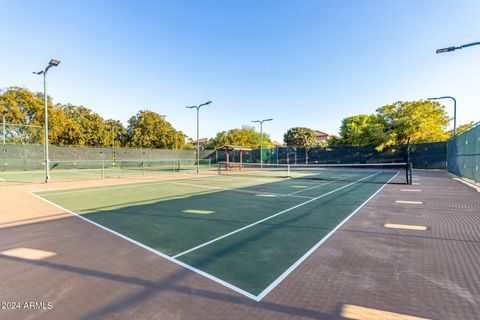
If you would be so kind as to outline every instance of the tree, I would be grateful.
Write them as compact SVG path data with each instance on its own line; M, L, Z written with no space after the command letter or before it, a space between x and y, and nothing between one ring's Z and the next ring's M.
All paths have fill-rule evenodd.
M303 127L295 127L288 130L284 135L284 141L287 146L300 147L312 147L317 144L315 135L312 129L307 128Z
M342 120L342 124L340 130L341 144L345 144L357 146L360 146L372 144L376 144L383 139L385 124L382 118L377 115L367 115L363 114L361 115L351 116Z
M57 105L49 111L49 143L55 145L84 145L82 136L83 136L82 128L80 123L76 122L73 118L69 117L64 111L62 105ZM43 116L43 111L39 113Z
M449 120L444 109L438 102L427 101L419 100L421 101L404 102L400 101L394 104L386 105L377 109L376 114L351 116L343 119L340 134L339 144L355 145L359 146L373 144L380 150L388 146L399 144L443 141L447 139L448 135L445 130Z
M216 134L216 136L210 140L206 146L207 149L214 149L224 145L236 145L243 146L249 148L255 149L260 148L260 133L255 130L255 127L245 125L239 129L237 128L226 131L222 131ZM263 146L267 147L272 146L269 135L263 132Z
M382 120L385 127L383 130L384 134L380 143L377 144L378 148L382 149L387 146L399 144L431 142L442 141L446 140L448 136L445 129L450 120L444 109L438 102L427 101L419 100L421 101L404 102L400 101L394 104L387 105L377 109L377 114Z
M68 119L64 131L68 137L68 139L65 144L95 146L106 146L111 144L105 141L105 133L106 129L104 119L99 115L88 108L83 106L77 106L69 104L62 106L62 108Z
M474 123L472 120L471 122L463 124L457 127L457 134L459 134L470 129L472 126L473 128ZM449 137L453 137L454 132L453 129L447 132Z
M165 116L160 115L154 112L146 110L142 110L128 120L128 128L127 126L128 140L127 145L131 147L154 148L165 148L172 149L176 146L179 148L183 148L185 141L185 135L181 132L174 129L170 123L165 120Z
M112 146L112 139L113 139L115 147L120 147L125 146L128 140L128 136L127 131L120 121L111 119L109 119L104 121L105 128L103 140L104 140L103 145L106 146Z
M14 86L3 90L0 95L0 116L5 115L5 122L10 124L7 128L7 133L11 142L18 143L39 143L43 142L43 129L38 127L43 125L43 110L44 106L43 101L43 95L31 92L24 88ZM48 106L50 110L52 107L51 99L48 99Z

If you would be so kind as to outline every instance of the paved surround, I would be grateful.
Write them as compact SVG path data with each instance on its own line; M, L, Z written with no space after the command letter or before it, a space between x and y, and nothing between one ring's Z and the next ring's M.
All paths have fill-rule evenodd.
M441 319L477 319L480 312L480 193L441 172L414 172L421 187L389 184L357 213L274 290L260 302L255 302L94 226L31 197L27 192L32 186L4 187L1 194L0 231L0 251L18 248L29 248L48 251L57 254L42 260L32 260L9 256L0 256L0 301L37 302L53 302L52 310L0 310L0 319L294 319L343 319L340 315L344 305L353 305L426 318ZM382 227L387 223L407 225L428 226L426 231L389 228ZM398 200L423 202L415 205L394 202ZM404 188L421 189L423 192L400 192ZM40 188L69 187L69 184L53 185Z

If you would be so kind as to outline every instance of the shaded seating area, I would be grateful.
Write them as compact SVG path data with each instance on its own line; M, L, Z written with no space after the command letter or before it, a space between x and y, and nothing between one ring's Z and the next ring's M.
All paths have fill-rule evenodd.
M226 168L227 170L232 169L237 169L241 170L242 168L243 151L252 151L252 149L241 146L229 145L225 145L215 149L218 151L225 151L226 153ZM239 154L238 158L239 157L238 161L236 161L235 156L237 150ZM234 152L232 154L231 160L230 157L230 152Z

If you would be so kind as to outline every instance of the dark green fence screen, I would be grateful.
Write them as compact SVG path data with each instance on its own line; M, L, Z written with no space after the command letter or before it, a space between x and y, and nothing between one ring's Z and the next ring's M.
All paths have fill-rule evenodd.
M414 144L410 145L410 160L412 164L414 169L429 169L427 170L435 169L446 170L447 164L447 142L438 142L436 143L428 143Z
M409 158L415 169L437 169L446 170L447 151L446 142L439 142L437 143L430 143L414 144L410 145L410 155L408 155L407 146L403 145L388 147L380 152L375 150L375 146L339 146L312 148L286 147L267 148L263 149L263 159L264 163L278 164L336 164L382 163L405 162ZM260 150L242 151L242 162L249 163L256 163L260 162ZM226 161L226 152L222 151L218 151L214 154L210 155L212 163L216 161ZM229 161L240 162L240 152L229 152Z
M460 177L469 179L479 184L480 182L480 122L469 130L457 135L457 137L448 141L448 171Z
M145 160L149 161L162 160L192 160L196 159L196 150L178 150L156 149L128 148L115 148L64 146L57 146L51 145L49 148L49 157L51 161L97 160L108 160L112 161L131 160ZM44 145L18 144L6 144L0 146L0 171L39 170L44 168ZM208 159L214 151L210 150L202 150L200 154L200 159Z
M338 146L315 148L278 147L264 148L262 156L264 163L281 164L327 164L344 163L348 164L367 163L406 162L408 157L406 145L388 147L379 153L373 146ZM197 157L195 150L175 150L155 149L115 148L60 146L49 146L50 161L97 160L184 160L193 160ZM43 145L13 144L0 145L0 171L23 170L42 169L44 165ZM447 148L445 142L417 144L410 146L410 159L415 169L446 169L446 160ZM220 161L226 161L226 155L225 151L201 150L200 159L209 160L213 163ZM242 161L248 163L260 163L260 150L242 151ZM229 159L236 162L240 162L240 152L229 152ZM478 164L478 150L476 150L477 160Z

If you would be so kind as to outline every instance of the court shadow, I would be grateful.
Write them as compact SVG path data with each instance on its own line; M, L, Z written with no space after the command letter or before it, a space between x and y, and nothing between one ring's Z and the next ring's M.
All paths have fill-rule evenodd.
M4 260L31 266L45 268L55 271L61 271L83 276L138 286L143 289L120 299L103 307L88 311L77 319L101 319L113 315L118 315L127 310L143 304L161 294L176 293L205 299L205 303L214 302L226 303L250 308L244 311L246 316L252 313L252 309L258 312L264 311L274 317L279 314L294 317L298 317L314 319L339 319L336 316L314 310L271 302L257 302L234 293L230 294L203 289L195 289L179 284L180 280L185 277L191 275L191 271L183 268L169 275L167 275L156 280L150 280L119 274L105 272L47 261L37 261L0 255L0 260ZM80 292L77 294L88 294L88 292ZM142 310L149 307L148 306L142 306ZM182 309L182 305L178 305L177 308ZM225 317L230 317L226 313ZM233 318L237 315L231 315ZM128 314L132 314L130 310Z

